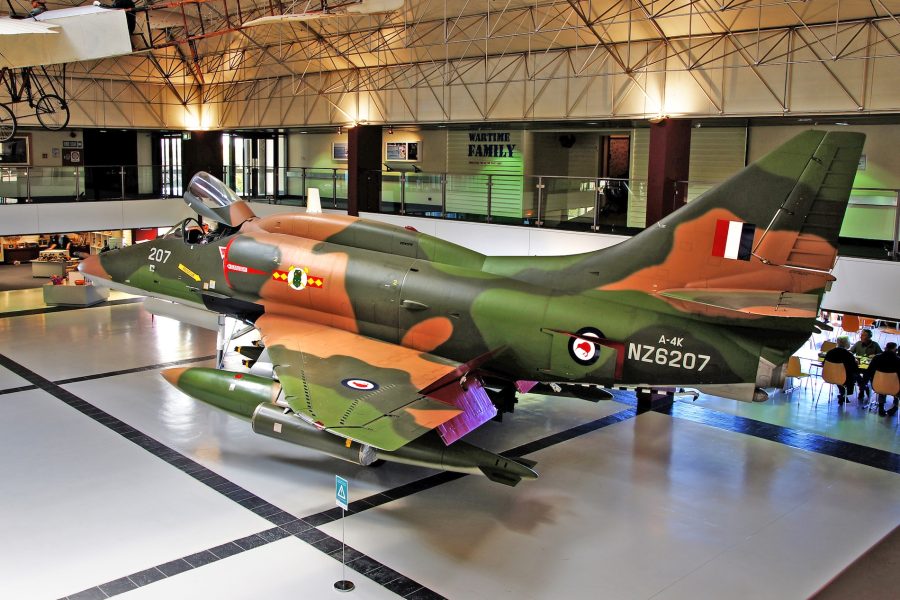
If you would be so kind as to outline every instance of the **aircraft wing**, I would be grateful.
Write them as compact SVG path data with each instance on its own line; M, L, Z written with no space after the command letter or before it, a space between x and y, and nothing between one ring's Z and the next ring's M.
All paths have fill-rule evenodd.
M264 314L256 323L285 393L285 398L293 411L318 427L343 437L388 451L394 451L463 412L451 404L425 396L419 391L456 371L459 363L391 343L370 339L358 334L324 325L283 316Z
M82 6L64 9L47 11L33 18L15 20L6 18L0 19L0 67L19 68L91 60L132 53L132 48L127 26L125 11L92 6ZM57 35L45 35L52 32Z
M59 26L51 23L42 23L32 19L14 19L7 17L0 17L0 35L17 35L40 34L53 34L58 33Z

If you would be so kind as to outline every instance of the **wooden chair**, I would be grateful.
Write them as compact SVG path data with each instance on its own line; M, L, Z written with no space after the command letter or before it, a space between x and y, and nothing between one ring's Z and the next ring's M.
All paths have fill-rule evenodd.
M822 342L820 350L821 353L826 353L837 346L836 342L828 340Z
M847 374L845 366L841 363L837 363L828 361L823 362L822 378L824 382L839 386L844 386L847 379ZM830 388L828 402L830 403L834 388ZM818 403L819 394L817 394L814 406Z
M786 378L800 379L802 381L801 385L807 385L810 381L810 374L802 371L802 365L798 356L791 356L788 360L787 367L785 373ZM790 393L798 387L795 385L785 390L785 393Z

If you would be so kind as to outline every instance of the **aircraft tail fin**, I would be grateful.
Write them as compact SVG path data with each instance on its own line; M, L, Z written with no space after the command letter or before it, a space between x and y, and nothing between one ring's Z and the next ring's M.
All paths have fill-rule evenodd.
M739 299L725 297L746 290L815 295L815 308L831 276L828 272L836 261L838 237L865 138L862 133L810 131L799 135L692 202L623 243L594 253L601 289L616 290L637 289L658 294L675 289L683 301L687 289L717 290L719 301L734 303Z

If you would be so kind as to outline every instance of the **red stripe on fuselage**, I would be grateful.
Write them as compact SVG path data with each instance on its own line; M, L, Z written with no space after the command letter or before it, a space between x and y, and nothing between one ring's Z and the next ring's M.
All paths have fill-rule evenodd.
M226 284L231 287L229 272L242 273L269 276L269 274L263 271L250 267L233 263L228 259L231 244L236 240L232 238L226 246L223 255L223 271Z

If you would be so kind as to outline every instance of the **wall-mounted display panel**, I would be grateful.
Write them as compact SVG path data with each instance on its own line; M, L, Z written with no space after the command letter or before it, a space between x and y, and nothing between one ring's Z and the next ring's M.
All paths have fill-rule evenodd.
M387 142L385 155L387 161L418 161L420 156L419 153L419 141L405 141L401 142Z
M345 161L348 160L348 142L333 142L332 147L332 156L333 160Z
M17 135L0 144L0 164L5 165L31 165L31 142L30 135Z

